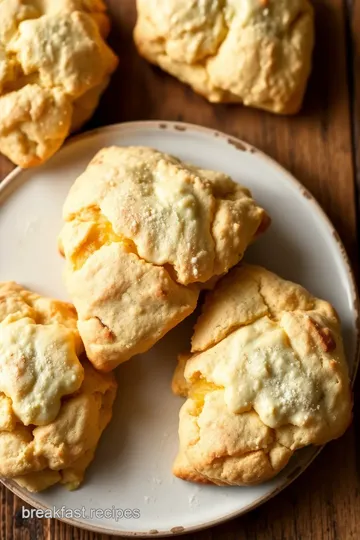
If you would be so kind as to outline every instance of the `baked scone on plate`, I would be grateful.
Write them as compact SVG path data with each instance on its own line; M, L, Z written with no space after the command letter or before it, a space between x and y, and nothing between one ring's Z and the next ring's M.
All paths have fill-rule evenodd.
M282 114L291 114L297 112L301 105L311 67L311 60L314 38L313 8L308 0L204 0L200 2L185 0L137 0L138 17L134 33L134 40L140 54L148 60L188 84L196 91L212 102L236 102Z
M260 483L271 478L284 468L295 451L307 445L321 445L342 435L351 421L352 401L347 364L344 353L339 320L332 306L327 302L316 298L299 285L284 280L261 267L242 265L230 271L206 297L202 312L195 326L192 342L191 354L181 356L173 379L173 392L188 397L180 412L179 435L179 452L173 467L174 475L186 480L223 485L243 485Z
M104 41L110 27L103 0L47 0L29 2L24 0L2 0L0 7L0 151L15 163L23 167L35 166L45 161L58 150L70 132L77 129L90 118L117 65L117 57Z
M182 162L176 158L147 147L110 147L100 151L73 185L66 200L63 211L65 223L59 238L59 247L66 259L65 282L79 317L78 326L89 360L100 370L109 370L138 353L144 352L195 309L201 285L226 272L241 259L249 243L268 226L270 220L264 210L253 200L249 191L224 174L200 169Z
M0 286L0 476L13 480L30 491L39 491L59 482L73 490L82 482L85 470L92 460L101 434L110 420L117 386L112 374L98 374L86 359L78 359L84 349L76 327L76 311L71 304L45 298L24 289L14 282L2 282Z

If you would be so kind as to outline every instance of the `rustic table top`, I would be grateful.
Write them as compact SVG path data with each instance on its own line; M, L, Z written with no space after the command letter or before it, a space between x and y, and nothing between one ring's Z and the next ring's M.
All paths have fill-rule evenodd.
M132 43L132 29L136 18L134 0L107 0L113 21L110 43L121 58L120 66L87 129L123 121L154 119L185 121L215 128L244 139L273 157L294 174L316 197L335 225L357 272L357 245L356 230L357 184L360 178L360 0L315 0L316 20L316 44L314 56L314 66L303 109L296 117L280 117L239 106L211 105L188 88L138 57ZM259 508L242 517L207 531L185 536L195 540L274 540L278 539L289 540L355 540L360 538L360 416L356 409L356 398L354 424L340 440L330 443L305 473L283 492ZM0 517L0 539L95 540L110 538L80 530L55 520L37 519L22 520L20 510L23 502L1 485ZM14 166L8 161L0 156L0 178L4 177Z

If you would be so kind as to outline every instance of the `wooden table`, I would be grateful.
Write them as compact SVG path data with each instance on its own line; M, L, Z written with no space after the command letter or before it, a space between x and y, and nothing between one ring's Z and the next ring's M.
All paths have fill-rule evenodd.
M121 64L94 117L87 128L125 121L151 119L187 121L215 128L240 137L257 146L284 165L308 188L321 204L336 227L357 271L356 210L356 182L360 182L360 0L315 0L317 34L313 71L303 109L298 116L285 118L237 106L211 105L176 80L149 65L137 56L132 43L132 30L135 20L134 0L107 0L114 23L110 42L121 58ZM210 530L183 537L199 540L278 540L358 540L360 536L360 415L357 410L358 398L355 402L355 416L353 425L343 438L328 445L307 471L288 488L273 499L247 515ZM94 540L109 538L73 528L56 520L22 520L20 510L23 503L1 485L1 539ZM14 167L4 158L0 158L0 179Z

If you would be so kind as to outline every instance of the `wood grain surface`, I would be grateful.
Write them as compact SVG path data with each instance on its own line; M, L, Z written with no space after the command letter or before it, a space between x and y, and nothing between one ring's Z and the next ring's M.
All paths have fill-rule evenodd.
M316 14L316 45L314 57L314 66L303 109L297 117L277 117L270 114L237 106L211 105L188 88L138 57L132 43L132 30L136 17L134 0L107 0L114 25L109 41L122 60L96 113L86 129L123 121L151 119L181 120L216 128L244 139L263 150L291 171L316 197L335 225L357 272L356 212L360 180L360 0L319 0L314 2ZM355 399L355 415L353 425L343 438L328 445L304 474L275 498L245 516L212 529L183 537L195 540L358 540L360 536L360 415L358 411L359 399ZM89 533L54 520L21 520L21 502L1 485L0 520L0 538L19 540L37 539L56 540L104 540L110 537ZM0 158L0 178L4 177L13 167L7 159ZM356 385L355 394L360 394L360 384Z

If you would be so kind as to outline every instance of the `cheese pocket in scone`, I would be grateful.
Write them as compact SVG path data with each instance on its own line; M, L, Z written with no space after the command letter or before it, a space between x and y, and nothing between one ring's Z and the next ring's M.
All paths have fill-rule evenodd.
M76 326L77 317L74 307L70 304L42 297L25 289L13 282L0 283L0 475L11 479L31 491L39 491L59 482L71 489L75 488L82 482L85 470L92 460L98 442L102 432L110 420L117 386L113 376L97 373L86 359L78 360L83 348Z
M140 55L176 77L212 102L236 102L282 114L291 114L297 112L301 105L311 67L311 60L314 38L314 18L312 5L306 0L204 0L200 2L185 0L137 0L138 17L134 33L134 40Z
M110 147L100 151L73 185L66 200L63 211L65 223L59 238L59 246L66 259L65 283L79 315L78 327L89 359L99 370L109 370L138 353L144 352L195 309L200 288L214 278L226 272L241 259L249 243L269 225L269 218L263 209L256 204L249 191L224 174L200 169L183 163L179 159L146 147Z
M202 313L195 326L192 342L192 354L181 356L173 380L173 392L188 397L180 412L179 435L179 452L172 469L175 475L185 480L222 485L243 485L260 483L276 475L286 464L297 449L311 444L321 445L342 435L351 420L352 401L347 364L344 353L339 320L332 306L327 302L316 298L299 285L284 280L261 267L241 265L230 272L205 299Z

